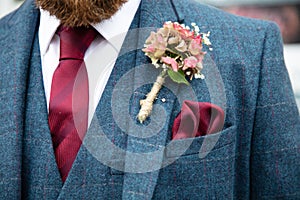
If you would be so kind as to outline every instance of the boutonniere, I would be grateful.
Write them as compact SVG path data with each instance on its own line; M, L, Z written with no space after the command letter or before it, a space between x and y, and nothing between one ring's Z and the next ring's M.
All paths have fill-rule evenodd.
M210 46L211 44L208 38L211 33L200 33L199 27L194 23L191 24L192 28L176 22L167 22L156 32L151 32L150 36L146 39L144 47L145 47L142 51L151 59L153 66L162 71L158 76L151 90L147 95L146 99L141 100L140 103L141 107L137 117L140 123L143 123L151 113L153 107L153 103L164 82L166 77L170 77L174 82L188 84L193 78L198 79L204 79L204 75L200 72L203 68L202 62L206 52L203 51L203 44Z

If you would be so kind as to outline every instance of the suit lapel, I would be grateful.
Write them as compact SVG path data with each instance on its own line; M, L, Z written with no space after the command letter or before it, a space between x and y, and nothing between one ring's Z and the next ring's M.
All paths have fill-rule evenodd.
M135 118L140 108L139 102L151 89L152 85L156 78L159 72L149 62L141 50L137 51L137 57L133 75L133 83L134 87L132 92L133 96L130 105L130 109L131 117L127 123L128 127L126 132L128 135L125 156L124 173L124 179L122 199L151 199L153 195L159 174L159 170L163 164L164 147L171 134L169 125L172 120L171 114L173 110L175 97L167 88L163 88L160 92L155 103L159 107L154 109L150 117L145 123L145 125L140 125ZM161 27L165 21L178 21L176 13L169 1L151 1L143 0L141 4L140 31L139 36L139 49L143 47L145 40L149 35L151 29L155 31L156 29ZM176 94L177 85L172 89ZM171 87L175 85L166 83ZM160 101L166 98L166 102Z
M6 187L6 191L1 191L1 193L13 195L11 199L20 199L23 195L27 197L31 195L40 199L49 192L55 196L53 192L44 188L51 188L60 187L61 184L56 184L54 179L51 179L52 174L52 168L55 172L55 162L50 166L41 164L43 160L47 159L50 154L51 158L51 142L47 144L48 140L43 138L46 134L50 138L50 133L47 128L47 110L43 109L46 104L43 90L41 74L40 61L40 56L38 50L38 41L37 36L39 17L39 11L32 0L28 0L13 14L7 17L7 27L5 39L5 47L10 54L2 56L1 70L5 72L1 78L1 101L5 103L5 108L0 110L8 116L0 119L2 133L8 132L7 137L0 137L6 140L1 142L2 148L6 150L6 155L1 157L1 174L6 174L10 177L2 177L6 181L10 181L9 185L13 186L14 190ZM28 107L27 98L39 98L39 104L34 104L32 110ZM38 76L30 80L30 67L34 66ZM34 93L28 94L29 89L32 93L37 88L41 90L37 94L41 94L34 97ZM31 112L37 114L43 115L43 120L35 115L28 116ZM35 165L31 162L33 157L37 162L40 161L40 165ZM31 148L38 150L36 155L31 154ZM4 163L9 169L2 168L2 163ZM13 174L4 172L2 170L14 172ZM37 125L40 121L43 125L41 126ZM34 181L37 176L38 182ZM35 40L35 47L32 46ZM33 54L33 48L35 48L35 52Z

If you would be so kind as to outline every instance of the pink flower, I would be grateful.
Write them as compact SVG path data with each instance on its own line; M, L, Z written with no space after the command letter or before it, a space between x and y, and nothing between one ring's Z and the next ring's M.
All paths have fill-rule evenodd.
M195 42L200 45L202 44L202 39L201 35L197 35L199 36L195 36L194 39Z
M188 29L183 28L180 24L174 23L173 26L176 31L178 31L183 38L183 39L192 38L194 37L194 31L186 30Z
M150 53L154 53L155 51L155 47L152 45L150 45L143 49L144 52Z
M178 70L178 64L174 58L168 57L163 57L161 58L162 62L164 62L166 64L171 65L173 71L177 72Z
M184 62L183 70L185 70L189 68L195 68L197 66L198 60L198 59L193 56L189 57L184 60Z
M203 59L206 54L206 52L201 52L201 53L195 56L197 58L198 62L198 63L202 63L203 61Z
M175 47L176 50L180 52L184 52L187 51L187 46L184 40L180 40L182 41L178 44L179 45Z
M165 39L161 34L157 33L151 32L151 34L147 39L145 44L145 48L143 50L146 54L147 55L154 61L160 58L165 52L167 45L167 43Z
M202 51L203 49L203 42L206 36L199 33L199 27L194 23L191 24L193 28L191 29L183 24L180 24L176 22L165 22L162 28L158 29L157 32L151 32L150 36L148 37L142 50L146 53L144 54L149 57L154 65L158 68L161 67L164 69L166 68L171 69L176 72L180 69L186 71L187 75L191 77L195 75L195 74L199 74L203 67L202 64L203 59L206 53ZM210 36L208 32L207 37Z
M201 41L199 44L199 39L192 39L190 43L188 49L192 55L196 56L197 55L201 53L202 49Z

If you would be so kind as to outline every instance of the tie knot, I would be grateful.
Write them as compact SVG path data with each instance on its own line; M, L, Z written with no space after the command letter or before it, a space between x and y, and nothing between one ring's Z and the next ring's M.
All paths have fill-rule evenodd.
M60 37L60 60L67 59L78 59L82 60L87 49L96 36L97 34L96 30L91 27L87 28L88 27L68 27L60 26L57 32L57 33Z

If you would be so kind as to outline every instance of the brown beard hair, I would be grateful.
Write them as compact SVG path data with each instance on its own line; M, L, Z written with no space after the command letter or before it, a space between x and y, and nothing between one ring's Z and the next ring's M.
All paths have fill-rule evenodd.
M73 27L84 26L88 26L92 24L98 23L104 20L108 19L116 13L124 3L129 0L36 0L36 4L43 9L49 11L50 15L54 15L60 20L62 25L67 26Z

